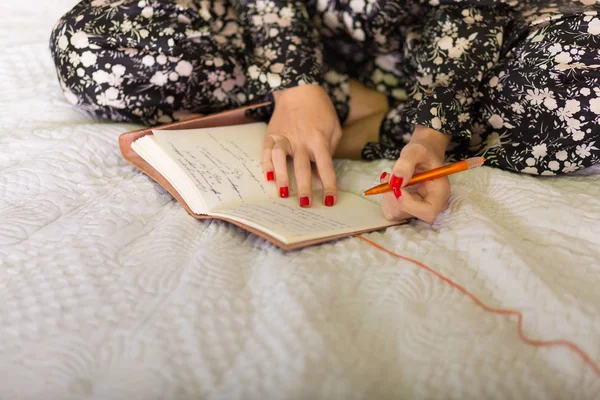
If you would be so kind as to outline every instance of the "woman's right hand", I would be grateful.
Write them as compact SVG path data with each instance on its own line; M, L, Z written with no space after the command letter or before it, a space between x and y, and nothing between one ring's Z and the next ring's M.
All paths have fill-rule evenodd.
M383 213L386 219L396 221L414 217L430 223L434 221L440 212L448 208L451 191L449 178L445 177L419 183L410 191L404 188L414 174L443 166L445 152L450 140L450 136L422 126L417 125L410 141L402 150L398 159L394 165L391 176L382 174L380 181L387 182L394 191L384 194L382 202Z
M290 181L287 166L287 156L292 157L300 206L309 208L312 203L312 169L311 162L315 163L323 188L323 203L327 206L333 206L337 197L337 188L333 160L333 155L341 138L342 130L336 111L326 91L318 85L303 85L279 91L274 93L275 105L274 112L269 123L263 146L263 168L267 180L275 179L280 197L288 197Z

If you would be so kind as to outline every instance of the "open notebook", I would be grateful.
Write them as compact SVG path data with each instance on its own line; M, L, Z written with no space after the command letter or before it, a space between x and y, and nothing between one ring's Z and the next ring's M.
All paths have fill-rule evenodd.
M264 122L245 121L240 123L234 119L232 124L219 125L215 123L177 129L177 125L156 128L124 134L121 143L121 149L126 159L141 169L163 186L183 205L189 213L198 218L216 218L226 220L266 239L285 250L290 250L364 232L372 231L399 224L386 220L383 216L380 206L354 194L340 191L334 207L323 206L320 180L313 178L314 199L310 208L300 208L296 191L293 169L289 168L290 180L290 197L280 199L275 183L266 181L261 165L262 144L267 126Z

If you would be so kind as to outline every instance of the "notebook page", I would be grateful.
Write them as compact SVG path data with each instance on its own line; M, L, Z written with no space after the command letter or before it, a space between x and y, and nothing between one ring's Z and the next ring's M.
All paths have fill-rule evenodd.
M272 197L276 195L273 184L266 181L263 175L261 164L262 143L266 127L265 123L254 123L237 126L221 127L186 130L153 130L154 136L164 151L187 175L201 194L208 210L220 204Z
M232 219L264 232L278 239L287 244L370 229L388 227L399 223L385 220L380 206L353 194L345 192L339 192L337 205L328 208L316 199L321 199L321 192L316 190L314 202L310 208L302 208L298 206L297 198L291 198L285 199L277 198L249 203L241 203L213 211L209 214Z
M182 197L184 201L190 208L193 213L200 214L206 214L208 211L205 203L204 203L202 194L192 180L183 171L164 151L159 145L153 135L146 135L134 141L131 145L132 149L162 175Z
M241 125L187 130L153 130L154 136L164 151L182 170L190 179L201 194L208 211L223 204L251 201L278 197L278 191L274 182L266 181L262 168L262 156L263 140L268 126L262 122ZM290 198L295 194L295 181L291 159L288 165L288 172L290 179ZM323 186L313 173L313 188L318 189Z

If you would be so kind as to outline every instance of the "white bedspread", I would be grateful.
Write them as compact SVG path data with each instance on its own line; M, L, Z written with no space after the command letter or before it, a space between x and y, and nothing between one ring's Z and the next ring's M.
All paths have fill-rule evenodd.
M74 111L60 93L47 47L51 26L74 0L7 1L0 6L0 399L511 399L600 399L600 380L577 354L565 348L534 348L519 341L515 318L488 314L461 293L415 265L391 257L354 238L288 254L226 223L198 221L192 218L156 184L121 160L116 138L133 125L102 123ZM452 207L431 226L417 222L366 236L396 252L419 260L464 286L491 306L522 310L526 334L534 339L572 339L600 366L600 168L575 177L539 179L484 168L452 177ZM390 162L338 164L341 186L357 193L373 183Z

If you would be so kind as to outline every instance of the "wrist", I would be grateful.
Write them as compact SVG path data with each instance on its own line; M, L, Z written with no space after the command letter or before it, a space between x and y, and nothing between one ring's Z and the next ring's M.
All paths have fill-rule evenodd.
M285 100L289 98L294 99L298 96L313 95L317 95L322 94L319 92L324 92L324 89L316 83L309 83L303 85L291 86L287 88L277 90L272 92L273 97L276 102L278 101Z
M412 143L420 143L431 150L443 160L445 155L446 150L451 140L451 136L422 125L416 124L411 140Z

